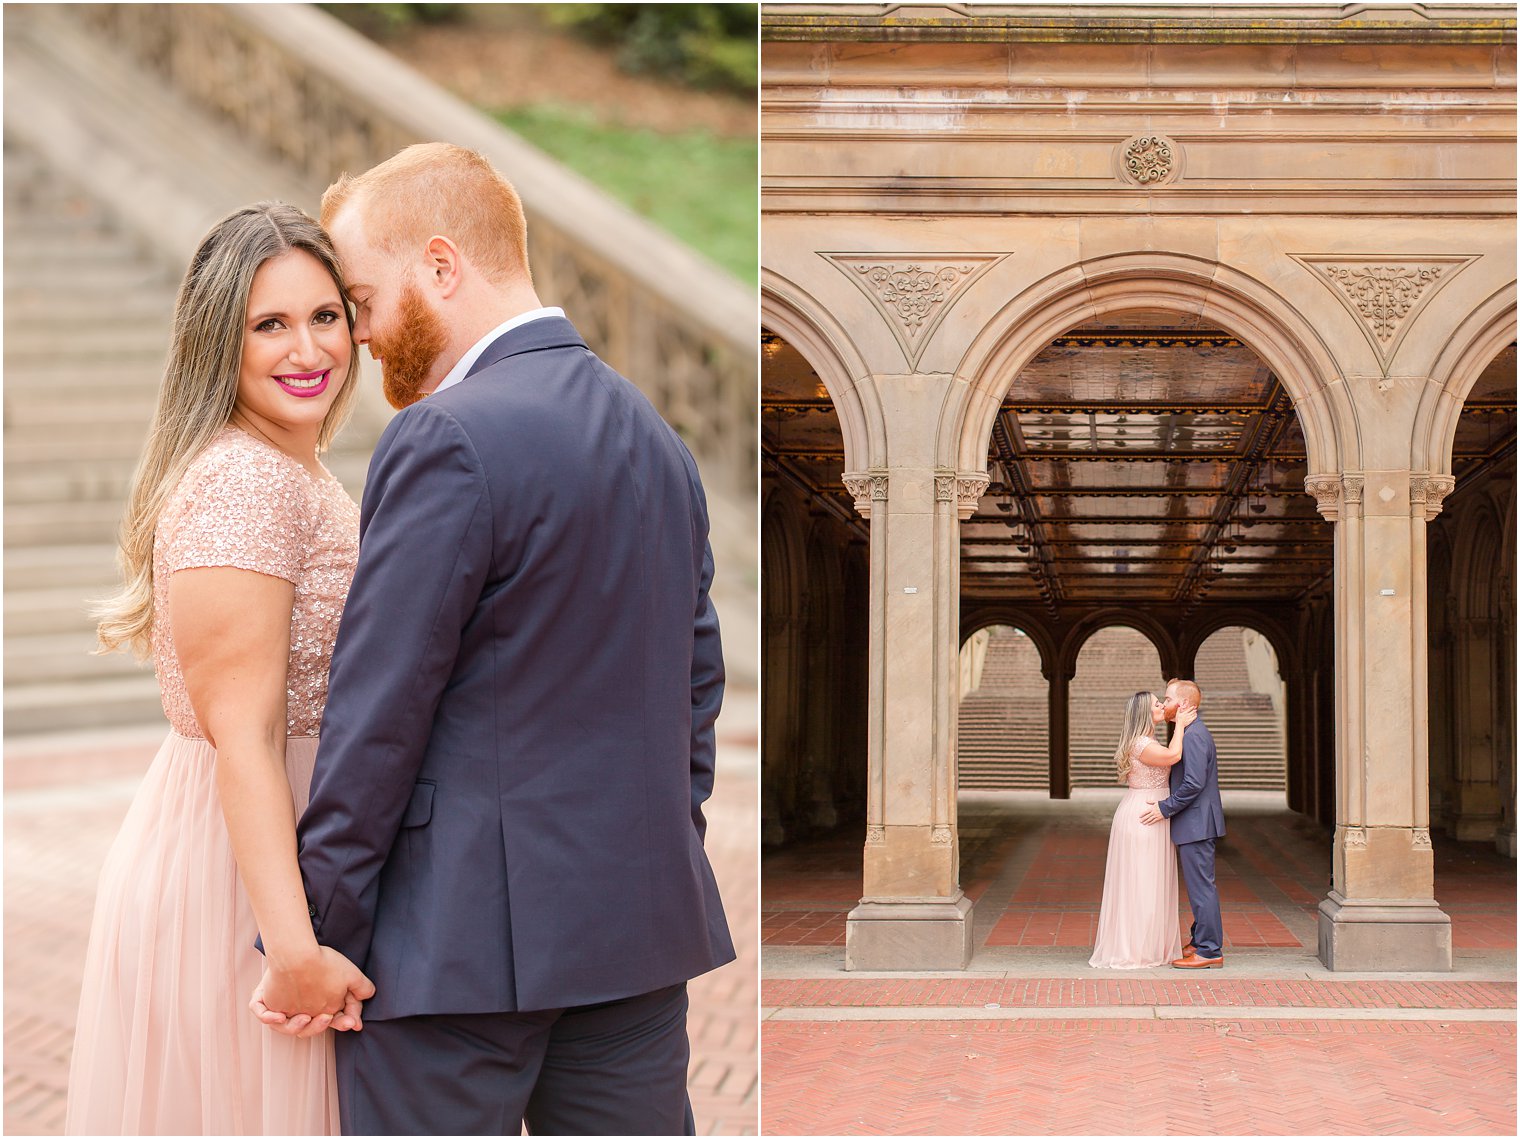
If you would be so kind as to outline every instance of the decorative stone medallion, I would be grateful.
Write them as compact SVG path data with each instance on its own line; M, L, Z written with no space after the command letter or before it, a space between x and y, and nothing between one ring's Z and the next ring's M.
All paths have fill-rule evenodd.
M1120 145L1119 164L1123 177L1137 186L1156 186L1169 182L1178 170L1180 150L1172 140L1160 134L1148 134L1132 137Z
M948 310L974 282L1009 254L904 254L890 255L835 253L819 254L840 269L872 302L889 324L911 367L916 369L919 358Z

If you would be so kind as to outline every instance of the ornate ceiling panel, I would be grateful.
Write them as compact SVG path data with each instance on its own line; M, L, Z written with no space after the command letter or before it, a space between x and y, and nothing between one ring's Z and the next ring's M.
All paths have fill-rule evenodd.
M1302 487L1307 468L1303 433L1284 388L1248 347L1198 318L1140 311L1115 314L1070 330L1035 358L1013 382L995 422L988 460L989 486L961 531L962 595L1056 606L1061 603L1179 603L1185 606L1234 600L1291 601L1326 585L1332 570L1332 531ZM768 472L786 478L865 536L867 531L840 482L844 459L837 414L807 361L781 339L765 332L762 431ZM1515 354L1512 345L1490 365L1471 392L1458 426L1454 462L1458 479L1515 445Z

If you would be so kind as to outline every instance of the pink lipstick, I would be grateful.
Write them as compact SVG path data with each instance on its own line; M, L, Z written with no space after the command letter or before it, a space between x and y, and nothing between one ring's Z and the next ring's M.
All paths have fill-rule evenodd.
M328 385L331 369L307 373L295 373L279 375L273 377L277 384L287 393L300 398L309 398L322 394Z

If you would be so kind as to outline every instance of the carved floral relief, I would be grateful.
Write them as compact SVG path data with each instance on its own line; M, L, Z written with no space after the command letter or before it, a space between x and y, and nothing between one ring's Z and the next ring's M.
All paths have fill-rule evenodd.
M1416 259L1361 257L1344 258L1294 255L1294 259L1325 282L1345 308L1357 319L1386 372L1413 318L1445 283L1478 258L1474 257L1428 257Z
M1009 254L912 254L892 255L827 253L820 254L848 276L886 319L907 358L910 368L914 368L947 311L972 283Z

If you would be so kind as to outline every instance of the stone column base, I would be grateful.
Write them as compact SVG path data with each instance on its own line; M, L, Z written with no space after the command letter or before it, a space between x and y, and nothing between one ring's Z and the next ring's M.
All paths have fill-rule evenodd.
M935 899L913 900L862 900L847 916L845 966L847 970L884 971L941 971L965 969L972 952L972 901L962 894L954 901Z
M1450 918L1431 900L1387 900L1349 901L1334 891L1319 905L1318 957L1329 970L1346 972L1429 972L1452 970L1452 940Z
M1517 858L1517 837L1516 832L1513 828L1506 830L1501 830L1495 841L1496 848L1498 852L1510 858Z

